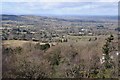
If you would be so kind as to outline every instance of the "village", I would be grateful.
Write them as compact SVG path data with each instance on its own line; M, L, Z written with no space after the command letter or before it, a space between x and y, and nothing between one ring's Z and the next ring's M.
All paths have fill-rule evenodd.
M70 27L70 26L66 28L62 28L60 29L58 28L57 30L45 29L27 28L29 27L22 25L24 26L19 26L11 27L7 26L7 27L5 26L4 28L4 26L0 28L0 29L2 33L0 35L2 35L2 40L28 40L44 42L66 42L68 41L68 37L66 36L93 36L106 35L114 31L115 31L115 29L111 29L111 30L107 28L106 28L102 25L97 25L96 28L92 29L93 28L80 27L82 26L78 27L73 27L75 28ZM106 32L107 31L109 32Z

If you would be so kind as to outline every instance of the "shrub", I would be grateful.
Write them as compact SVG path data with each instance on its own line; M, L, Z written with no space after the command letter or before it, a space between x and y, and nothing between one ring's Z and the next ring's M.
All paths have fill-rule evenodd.
M50 45L48 44L44 44L46 45L40 45L40 49L42 50L46 50L50 48Z

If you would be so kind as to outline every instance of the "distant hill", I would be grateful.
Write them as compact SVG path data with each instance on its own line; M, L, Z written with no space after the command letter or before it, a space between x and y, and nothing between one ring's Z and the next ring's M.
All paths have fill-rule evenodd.
M103 17L97 16L91 17L93 16L89 17L91 16L60 16L62 17L58 16L48 16L50 17L43 16L27 15L8 15L4 14L0 16L2 16L2 21L3 25L6 24L16 24L20 25L18 24L29 25L34 25L40 27L50 27L57 26L55 27L64 26L70 26L72 24L80 24L81 22L86 23L86 22L88 23L92 23L90 22L94 23L98 23L111 22L115 22L117 21L117 17L111 16Z
M63 21L76 22L82 22L86 21L93 22L98 21L102 20L100 21L105 20L117 20L118 17L116 16L55 16L51 17L50 15L50 17L40 16L26 15L9 15L3 14L2 16L2 20L7 20L20 21L25 21L29 20L27 21L33 20L34 21L45 20L50 19L59 21Z

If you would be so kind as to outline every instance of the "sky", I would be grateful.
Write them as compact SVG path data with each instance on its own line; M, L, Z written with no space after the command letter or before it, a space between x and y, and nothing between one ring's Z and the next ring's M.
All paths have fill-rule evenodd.
M83 0L85 1L81 0L82 1L78 0L74 0L70 1L72 0L67 1L63 0L50 0L52 1L48 0L39 1L31 0L27 1L23 0L3 0L0 4L1 6L2 4L2 14L7 14L24 15L111 15L116 16L118 13L118 4L117 0L110 0L109 2L105 2L102 0L94 1L96 0Z

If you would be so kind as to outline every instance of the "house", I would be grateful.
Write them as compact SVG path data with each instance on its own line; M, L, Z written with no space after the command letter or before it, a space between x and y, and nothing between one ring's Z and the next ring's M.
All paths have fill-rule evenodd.
M94 34L92 33L88 33L89 36L92 36Z
M34 34L37 32L32 31L29 33Z

